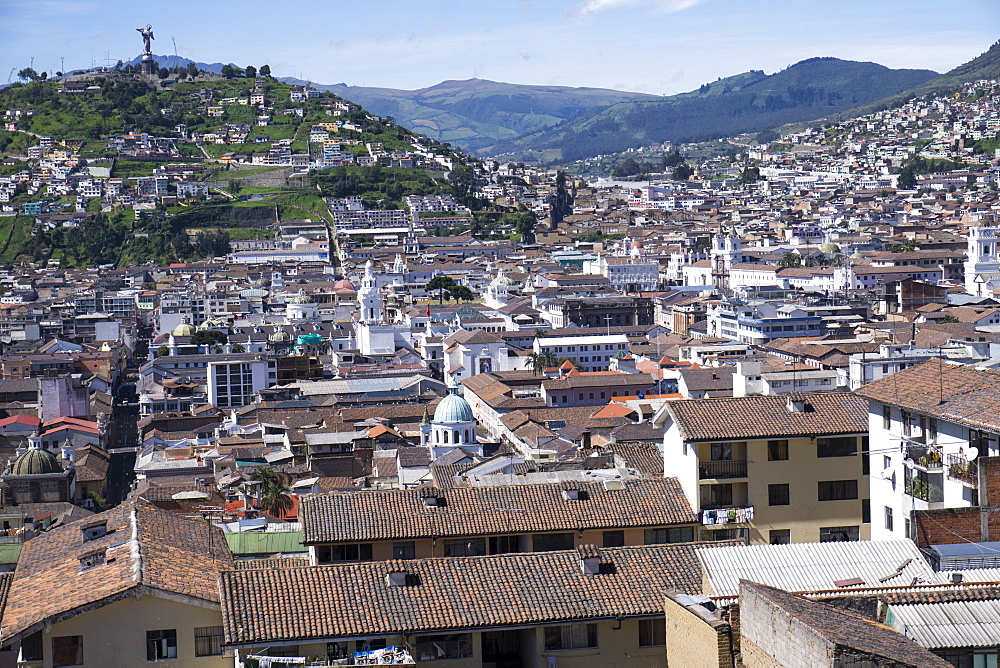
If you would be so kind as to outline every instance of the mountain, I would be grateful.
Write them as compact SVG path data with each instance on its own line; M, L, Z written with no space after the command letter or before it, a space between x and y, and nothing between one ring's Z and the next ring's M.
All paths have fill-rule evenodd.
M934 95L952 92L967 82L985 79L1000 79L1000 40L981 55L943 74L930 79L895 95L890 95L872 103L849 109L831 117L831 120L842 120L872 113L880 109L897 106L910 99L930 94Z
M813 58L800 62L772 75L753 70L701 86L698 90L653 100L626 101L567 120L557 125L490 147L489 154L511 154L515 157L562 161L584 158L664 141L681 142L704 140L773 128L785 124L822 118L911 89L939 75L931 70L894 70L874 63L847 61L834 58Z
M445 81L431 87L414 90L337 85L311 85L320 90L329 91L358 104L383 117L390 116L403 125L440 141L456 144L466 150L475 151L503 141L512 141L522 136L622 101L656 99L660 96L604 89L510 84L479 79ZM299 80L284 78L287 83L306 83Z
M220 74L225 63L206 63L195 61L179 56L153 54L153 58L158 67L162 67L171 68L175 66L186 67L192 62L200 70ZM123 62L123 65L139 65L141 61L141 56L137 56L131 60ZM232 62L227 64L234 65Z

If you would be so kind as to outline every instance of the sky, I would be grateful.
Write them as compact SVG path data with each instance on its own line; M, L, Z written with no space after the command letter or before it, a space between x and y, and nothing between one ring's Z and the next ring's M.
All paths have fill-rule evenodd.
M769 74L809 57L826 56L879 63L888 67L930 69L941 73L977 56L1000 38L1000 2L994 0L590 0L180 0L149 2L111 0L0 0L0 85L25 66L50 73L131 59L143 51L137 26L153 25L153 53L181 56L198 61L270 66L274 76L293 76L319 83L417 89L451 79L479 78L522 84L585 86L660 94L682 93L719 78L757 68Z

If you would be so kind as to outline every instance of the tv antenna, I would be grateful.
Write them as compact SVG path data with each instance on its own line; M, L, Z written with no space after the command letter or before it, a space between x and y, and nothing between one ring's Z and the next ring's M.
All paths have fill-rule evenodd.
M173 61L172 68L176 68L177 64L177 52L176 41L174 37L172 35L171 39L173 46L174 53L174 57Z
M7 82L9 84L17 68L15 67L13 67L9 75Z

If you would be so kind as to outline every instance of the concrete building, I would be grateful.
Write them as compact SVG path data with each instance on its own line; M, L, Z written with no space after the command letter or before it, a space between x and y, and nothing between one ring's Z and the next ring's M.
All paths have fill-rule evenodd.
M702 521L701 539L730 538L746 540L754 544L864 540L869 538L868 481L866 460L868 423L863 399L844 393L809 394L793 393L788 395L667 401L652 420L663 429L664 475L677 477Z
M977 475L976 458L1000 455L1000 423L993 401L1000 388L1000 372L978 370L971 366L932 359L861 387L855 394L867 401L870 438L869 464L871 472L872 539L916 538L912 517L915 512L947 508L964 509L979 505L984 483Z

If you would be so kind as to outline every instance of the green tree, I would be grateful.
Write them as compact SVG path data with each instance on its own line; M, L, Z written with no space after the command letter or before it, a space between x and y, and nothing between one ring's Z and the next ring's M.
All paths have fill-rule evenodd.
M960 322L958 318L951 314L947 314L937 322L942 323L956 323Z
M566 172L558 170L556 180L556 191L554 195L550 200L550 217L552 229L556 229L562 222L566 215L572 214L573 197L570 193L567 184Z
M18 71L17 75L19 79L23 81L26 80L36 81L40 78L37 73L34 69L29 67Z
M634 158L629 157L617 164L615 166L611 173L613 177L619 178L637 175L641 172L640 166Z
M751 167L746 167L740 174L738 178L739 183L744 184L750 184L755 183L762 178L758 167L755 166Z
M228 337L224 332L217 330L198 330L191 338L191 344L198 346L206 345L211 346L218 346L228 342Z
M432 293L436 291L438 292L439 300L439 304L443 304L444 294L446 291L451 292L457 285L452 278L445 276L435 276L426 284L425 289L428 292Z
M88 496L93 501L98 512L102 512L109 509L111 506L107 499L96 491L91 491Z
M245 352L245 348L242 344L238 343L231 345L231 352L236 353L241 353Z
M157 73L159 79L163 80L169 77L169 70L165 67L160 67Z
M221 75L226 79L232 79L236 74L236 70L233 66L226 64L221 69Z
M473 301L475 298L475 294L469 287L462 285L457 285L457 284L448 290L449 298L453 299L457 302L464 301Z
M253 65L246 67L245 72L245 77L253 79L257 77L257 70Z
M262 77L271 77L271 68L266 63L260 67L259 74Z
M258 483L257 488L258 499L260 507L273 516L281 518L294 504L291 497L292 491L284 482L279 473L269 466L262 466L255 469L251 475L251 481Z
M685 163L681 163L674 168L673 178L676 180L688 180L694 173L694 169Z
M461 164L455 167L448 175L448 181L453 190L456 200L466 206L475 206L475 191L478 181L474 170L467 165Z
M161 357L169 355L169 347L165 344L158 346L156 353L156 357Z
M798 253L787 252L778 263L780 267L789 268L796 268L802 266L802 258Z
M188 78L193 79L199 75L199 71L196 65L192 61L187 66L187 70Z

